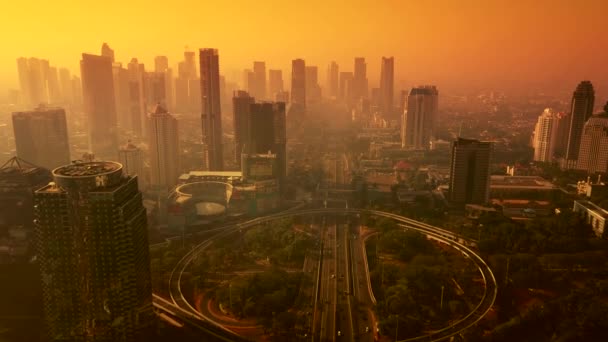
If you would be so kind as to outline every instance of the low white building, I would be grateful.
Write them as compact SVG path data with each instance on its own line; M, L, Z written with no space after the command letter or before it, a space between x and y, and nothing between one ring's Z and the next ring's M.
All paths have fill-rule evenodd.
M592 226L593 230L598 237L602 237L608 216L608 211L589 201L579 200L574 201L573 211L582 214L586 221L588 223Z

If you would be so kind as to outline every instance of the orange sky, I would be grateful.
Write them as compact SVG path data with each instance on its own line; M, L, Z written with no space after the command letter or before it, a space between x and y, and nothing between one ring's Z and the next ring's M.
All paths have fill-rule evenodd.
M108 42L115 51L118 61L126 62L136 56L152 69L154 55L168 55L172 66L178 62L186 45L192 48L213 47L220 49L221 67L229 77L235 74L229 70L248 68L253 60L265 60L269 69L278 67L288 70L292 58L302 57L310 64L319 65L321 81L325 79L325 69L329 60L337 59L342 70L352 70L353 56L365 56L368 60L368 73L372 86L378 80L380 56L395 55L396 87L402 84L430 83L455 87L465 87L469 84L491 86L513 82L566 80L565 89L575 88L571 80L590 79L595 83L608 84L608 0L350 0L345 1L319 0L242 1L238 0L181 0L159 1L127 0L5 0L0 28L3 46L0 55L0 90L17 86L16 58L22 56L48 58L53 65L77 70L81 52L98 53L102 42Z

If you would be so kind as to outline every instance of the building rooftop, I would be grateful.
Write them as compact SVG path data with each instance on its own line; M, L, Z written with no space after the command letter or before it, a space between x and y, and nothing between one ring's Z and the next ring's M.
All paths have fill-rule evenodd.
M94 162L76 163L64 166L58 168L53 171L54 175L70 177L88 177L111 173L118 170L122 168L122 164L115 162L104 161L100 162Z
M525 189L552 190L557 189L557 186L545 179L541 177L535 176L514 176L492 175L490 183L490 187L495 189L498 188Z

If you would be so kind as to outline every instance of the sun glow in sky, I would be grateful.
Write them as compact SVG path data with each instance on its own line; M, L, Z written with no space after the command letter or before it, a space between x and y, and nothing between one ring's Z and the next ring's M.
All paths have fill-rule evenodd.
M172 66L182 59L184 48L214 47L219 49L222 72L232 80L241 76L237 71L251 66L253 60L265 60L268 68L285 69L284 81L288 81L290 60L303 57L309 65L319 65L321 81L325 79L325 69L330 60L337 60L342 71L352 71L354 56L367 57L370 85L377 83L381 55L395 56L396 86L430 82L447 87L517 85L533 82L544 84L565 83L563 88L574 88L579 79L590 79L596 83L608 83L608 0L431 0L350 0L346 1L318 0L243 1L239 0L174 0L170 1L118 0L89 1L81 0L4 0L0 27L3 47L0 56L0 91L17 87L16 58L23 56L49 59L52 65L69 68L76 73L82 51L98 54L102 43L107 42L115 51L117 61L125 63L136 56L152 70L154 55L168 55Z

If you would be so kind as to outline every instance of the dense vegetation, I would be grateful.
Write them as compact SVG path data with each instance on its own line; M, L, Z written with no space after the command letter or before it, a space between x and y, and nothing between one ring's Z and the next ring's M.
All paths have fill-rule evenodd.
M376 221L374 226L380 231L379 238L373 238L367 242L367 249L372 285L378 304L376 309L380 320L380 329L383 334L394 337L397 332L399 338L407 338L417 336L427 329L436 329L445 326L450 319L455 319L468 312L468 307L479 300L480 285L474 282L477 273L470 262L460 257L452 257L450 248L440 249L422 235L413 231L403 231L391 220L382 218Z
M565 211L558 215L546 218L540 218L524 223L518 223L499 217L486 217L481 219L481 239L479 249L489 261L499 284L497 303L497 317L469 332L468 341L604 341L607 326L608 304L608 241L595 238L590 227L575 213Z
M264 272L236 278L229 282L228 286L219 287L216 291L216 297L222 306L240 318L255 317L257 321L267 329L272 329L276 331L287 331L295 325L296 315L288 311L294 303L298 293L302 277L301 273L290 273L276 268Z

